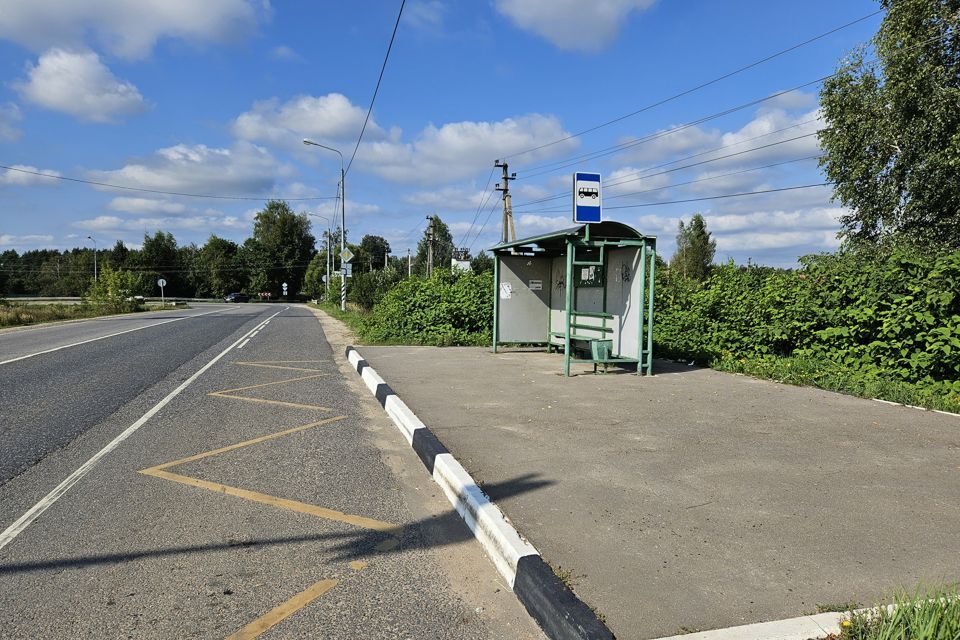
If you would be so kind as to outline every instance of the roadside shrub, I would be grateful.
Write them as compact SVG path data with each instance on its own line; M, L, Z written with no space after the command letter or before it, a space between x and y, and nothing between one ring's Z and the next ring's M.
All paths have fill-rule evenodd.
M84 298L84 303L96 307L103 312L112 313L127 313L143 309L141 302L133 297L139 293L140 280L137 275L129 271L116 270L106 267L100 272L98 280L91 283Z
M388 291L404 278L405 274L395 267L391 266L386 269L356 274L348 281L349 289L348 293L349 299L356 303L365 310L370 310L381 301Z
M371 341L442 346L463 345L486 345L492 340L493 286L491 273L478 274L437 270L430 279L410 278L400 281L374 306L371 314L364 319L361 337Z
M796 270L736 266L731 263L714 268L709 279L701 284L666 272L659 276L654 336L659 356L689 358L733 371L751 360L756 371L771 367L772 358L798 358L805 368L818 361L823 371L845 370L844 377L867 389L901 382L920 386L922 395L948 398L951 404L960 402L960 252L934 256L901 249L888 252L862 250L804 257Z

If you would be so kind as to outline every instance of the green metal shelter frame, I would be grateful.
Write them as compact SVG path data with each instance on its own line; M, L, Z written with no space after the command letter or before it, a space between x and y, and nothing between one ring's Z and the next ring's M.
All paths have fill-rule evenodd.
M490 249L494 255L494 297L493 352L502 346L517 345L545 346L549 351L564 349L564 375L569 376L571 363L592 363L596 372L598 366L635 363L638 375L652 375L653 328L656 239L619 222L607 221L583 225L496 245Z

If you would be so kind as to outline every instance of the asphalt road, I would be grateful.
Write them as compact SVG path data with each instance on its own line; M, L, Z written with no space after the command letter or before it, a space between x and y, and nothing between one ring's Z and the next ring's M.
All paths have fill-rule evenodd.
M185 362L238 329L252 318L276 309L259 305L197 305L191 309L141 314L31 328L0 333L0 409L0 484L5 483L50 453L64 446L138 395L140 391L162 380Z
M332 349L314 315L305 307L270 305L218 306L154 316L153 321L190 317L0 365L4 462L9 478L0 489L0 637L257 638L504 638L541 639L540 633L426 473L401 435ZM70 344L69 337L108 335L125 326L112 320L0 335L7 354Z

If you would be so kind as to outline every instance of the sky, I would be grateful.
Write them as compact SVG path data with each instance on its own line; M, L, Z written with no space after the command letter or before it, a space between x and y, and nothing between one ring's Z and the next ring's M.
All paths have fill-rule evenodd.
M571 172L592 171L603 174L604 219L621 221L657 238L661 255L672 255L678 222L700 211L717 242L716 260L792 266L800 255L836 249L842 205L831 200L832 189L817 166L818 80L836 71L839 60L873 36L883 15L874 15L754 67L662 103L658 103L879 10L875 0L811 0L804 2L684 0L407 0L368 126L346 177L346 226L352 242L369 233L384 236L397 256L416 246L431 213L450 225L456 244L477 252L498 243L501 217L493 162L505 158L518 179L510 183L518 238L571 226ZM180 244L203 244L211 234L243 242L268 198L285 198L297 212L334 217L340 165L336 153L301 144L304 137L339 150L349 163L363 124L400 6L399 0L137 0L0 0L0 164L13 169L0 169L0 251L84 246L141 245L145 232L170 231ZM36 175L24 171L113 185L101 186ZM327 221L311 217L318 238Z

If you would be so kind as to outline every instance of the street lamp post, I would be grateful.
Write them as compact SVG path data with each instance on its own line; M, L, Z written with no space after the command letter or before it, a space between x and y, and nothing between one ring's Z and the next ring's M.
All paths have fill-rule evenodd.
M314 217L322 219L327 222L326 274L326 289L327 297L329 300L329 292L332 257L332 236L331 219L327 217L316 214L308 213L308 215Z
M341 236L340 242L342 254L345 248L345 177L342 153L338 150L312 141L308 139L304 138L303 143L309 146L316 146L337 153L340 158L340 186L341 206ZM346 311L346 267L341 257L341 311Z
M97 259L97 243L95 239L91 236L87 236L87 239L90 239L94 244L94 270L95 282L99 281L98 280Z

